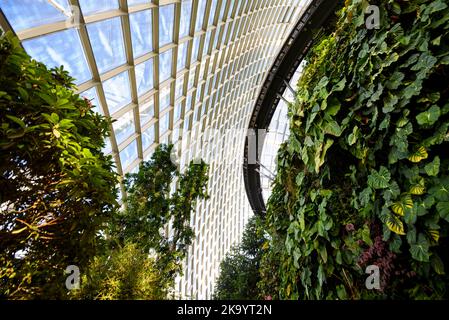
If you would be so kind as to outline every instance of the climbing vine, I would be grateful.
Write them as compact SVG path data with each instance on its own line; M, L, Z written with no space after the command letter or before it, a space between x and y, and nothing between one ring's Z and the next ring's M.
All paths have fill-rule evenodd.
M370 1L380 9L380 28L369 30L365 25L367 1L347 1L339 13L334 32L323 37L309 53L305 70L299 82L296 100L289 108L291 136L278 152L278 172L268 204L265 226L271 238L264 246L265 252L262 260L260 288L268 295L284 299L438 298L447 298L449 281L447 276L449 216L449 102L449 48L448 44L449 10L448 0ZM366 268L371 264L380 269L380 289L370 290L365 286Z

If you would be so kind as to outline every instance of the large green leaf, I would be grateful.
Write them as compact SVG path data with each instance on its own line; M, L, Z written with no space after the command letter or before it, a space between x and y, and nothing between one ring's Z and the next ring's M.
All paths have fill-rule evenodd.
M337 92L343 91L344 87L345 89L346 81L346 77L345 77L338 82L338 83L333 86L332 91Z
M382 166L381 166L379 170L380 171L377 171L373 169L372 168L371 173L368 177L368 184L371 188L376 189L383 189L388 188L391 177L390 173L386 167Z
M440 257L435 253L433 253L430 261L432 266L436 273L440 275L445 275L444 264Z
M447 201L441 201L443 202L438 202L436 206L438 212L441 218L447 220L445 221L449 222L449 202Z
M440 159L437 155L432 162L426 165L425 164L425 169L426 173L430 176L437 176L439 172L440 166Z
M385 97L383 101L384 105L384 106L382 110L385 113L389 113L393 111L394 111L397 106L399 99L399 97L395 95L390 92L388 92L387 97Z
M429 243L426 238L424 234L419 234L417 243L410 246L410 252L412 256L412 258L418 261L423 262L429 262L429 256L430 258L429 251Z
M324 127L323 129L325 133L335 136L339 137L342 133L342 129L338 123L334 120L329 120L331 121L327 121L324 125Z
M417 115L416 118L418 122L418 124L423 125L432 125L439 119L440 115L440 109L438 106L434 105L428 110Z
M404 73L397 71L395 71L391 77L390 77L386 83L386 87L391 90L395 90L396 89L401 85L403 80L405 76Z
M444 179L440 179L438 184L433 187L429 189L429 193L433 195L438 201L449 201L449 177L445 177Z

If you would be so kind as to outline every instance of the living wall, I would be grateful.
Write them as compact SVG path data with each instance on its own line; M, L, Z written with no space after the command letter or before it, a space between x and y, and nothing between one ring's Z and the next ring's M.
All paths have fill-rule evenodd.
M289 108L291 136L278 152L278 171L265 222L270 239L266 244L261 270L262 278L258 285L268 295L283 299L339 299L394 298L416 299L427 298L448 298L449 280L447 275L449 259L448 247L449 217L449 62L449 0L370 1L380 9L380 29L368 29L365 23L369 16L364 13L368 3L361 0L348 0L339 12L334 32L325 36L314 46L307 59L308 63L299 82L296 100ZM380 289L368 289L364 283L367 278L366 269L368 265L378 265L380 273Z
M99 232L107 220L115 210L117 177L113 170L111 157L103 155L104 139L108 134L109 121L93 111L90 102L74 93L74 80L61 68L48 69L28 56L11 33L0 35L0 296L12 299L45 298L63 298L67 296L64 272L69 265L76 265L83 271L97 252L100 239Z

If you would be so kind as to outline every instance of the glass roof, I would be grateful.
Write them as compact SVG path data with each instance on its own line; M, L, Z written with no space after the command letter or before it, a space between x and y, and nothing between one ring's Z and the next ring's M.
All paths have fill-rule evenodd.
M211 295L220 260L228 249L239 240L245 223L251 212L244 188L242 174L243 148L250 115L267 70L298 18L304 0L167 0L161 1L139 0L0 0L2 13L30 56L50 66L63 66L75 77L80 95L89 99L96 105L95 110L116 120L111 126L112 136L106 140L105 152L112 155L120 176L137 169L139 162L148 158L160 142L174 142L181 168L192 159L201 156L210 164L210 201L199 203L192 218L192 226L199 236L191 247L184 272L185 276L179 283L179 291L185 296L207 297ZM80 8L69 6L79 2ZM213 252L204 256L204 251Z
M167 5L159 7L159 47L162 47L167 44L173 42L174 22L174 5Z
M143 55L143 54L151 52L153 48L152 39L152 10L150 9L130 14L130 24L133 48L133 53L135 58Z
M107 11L115 9L119 9L119 4L118 0L94 0L96 1L88 0L78 0L83 14L87 16L93 14Z
M70 13L70 6L68 0L56 0L52 1L42 0L0 0L0 6L2 10L7 17L10 23L14 28L15 31L19 31L43 25L66 20Z
M114 18L92 23L87 25L88 34L99 72L103 73L126 63L124 43L122 31L121 20L118 16Z
M84 52L82 46L78 32L74 29L69 29L24 41L23 40L23 45L28 54L50 67L54 67L63 65L65 69L69 71L72 76L76 79L76 83L80 84L91 79L92 75L89 69L86 57Z

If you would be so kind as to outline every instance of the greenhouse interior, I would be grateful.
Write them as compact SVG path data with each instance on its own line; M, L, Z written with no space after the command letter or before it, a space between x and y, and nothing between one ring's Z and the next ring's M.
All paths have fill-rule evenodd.
M259 300L449 300L449 0L0 0L0 300Z

